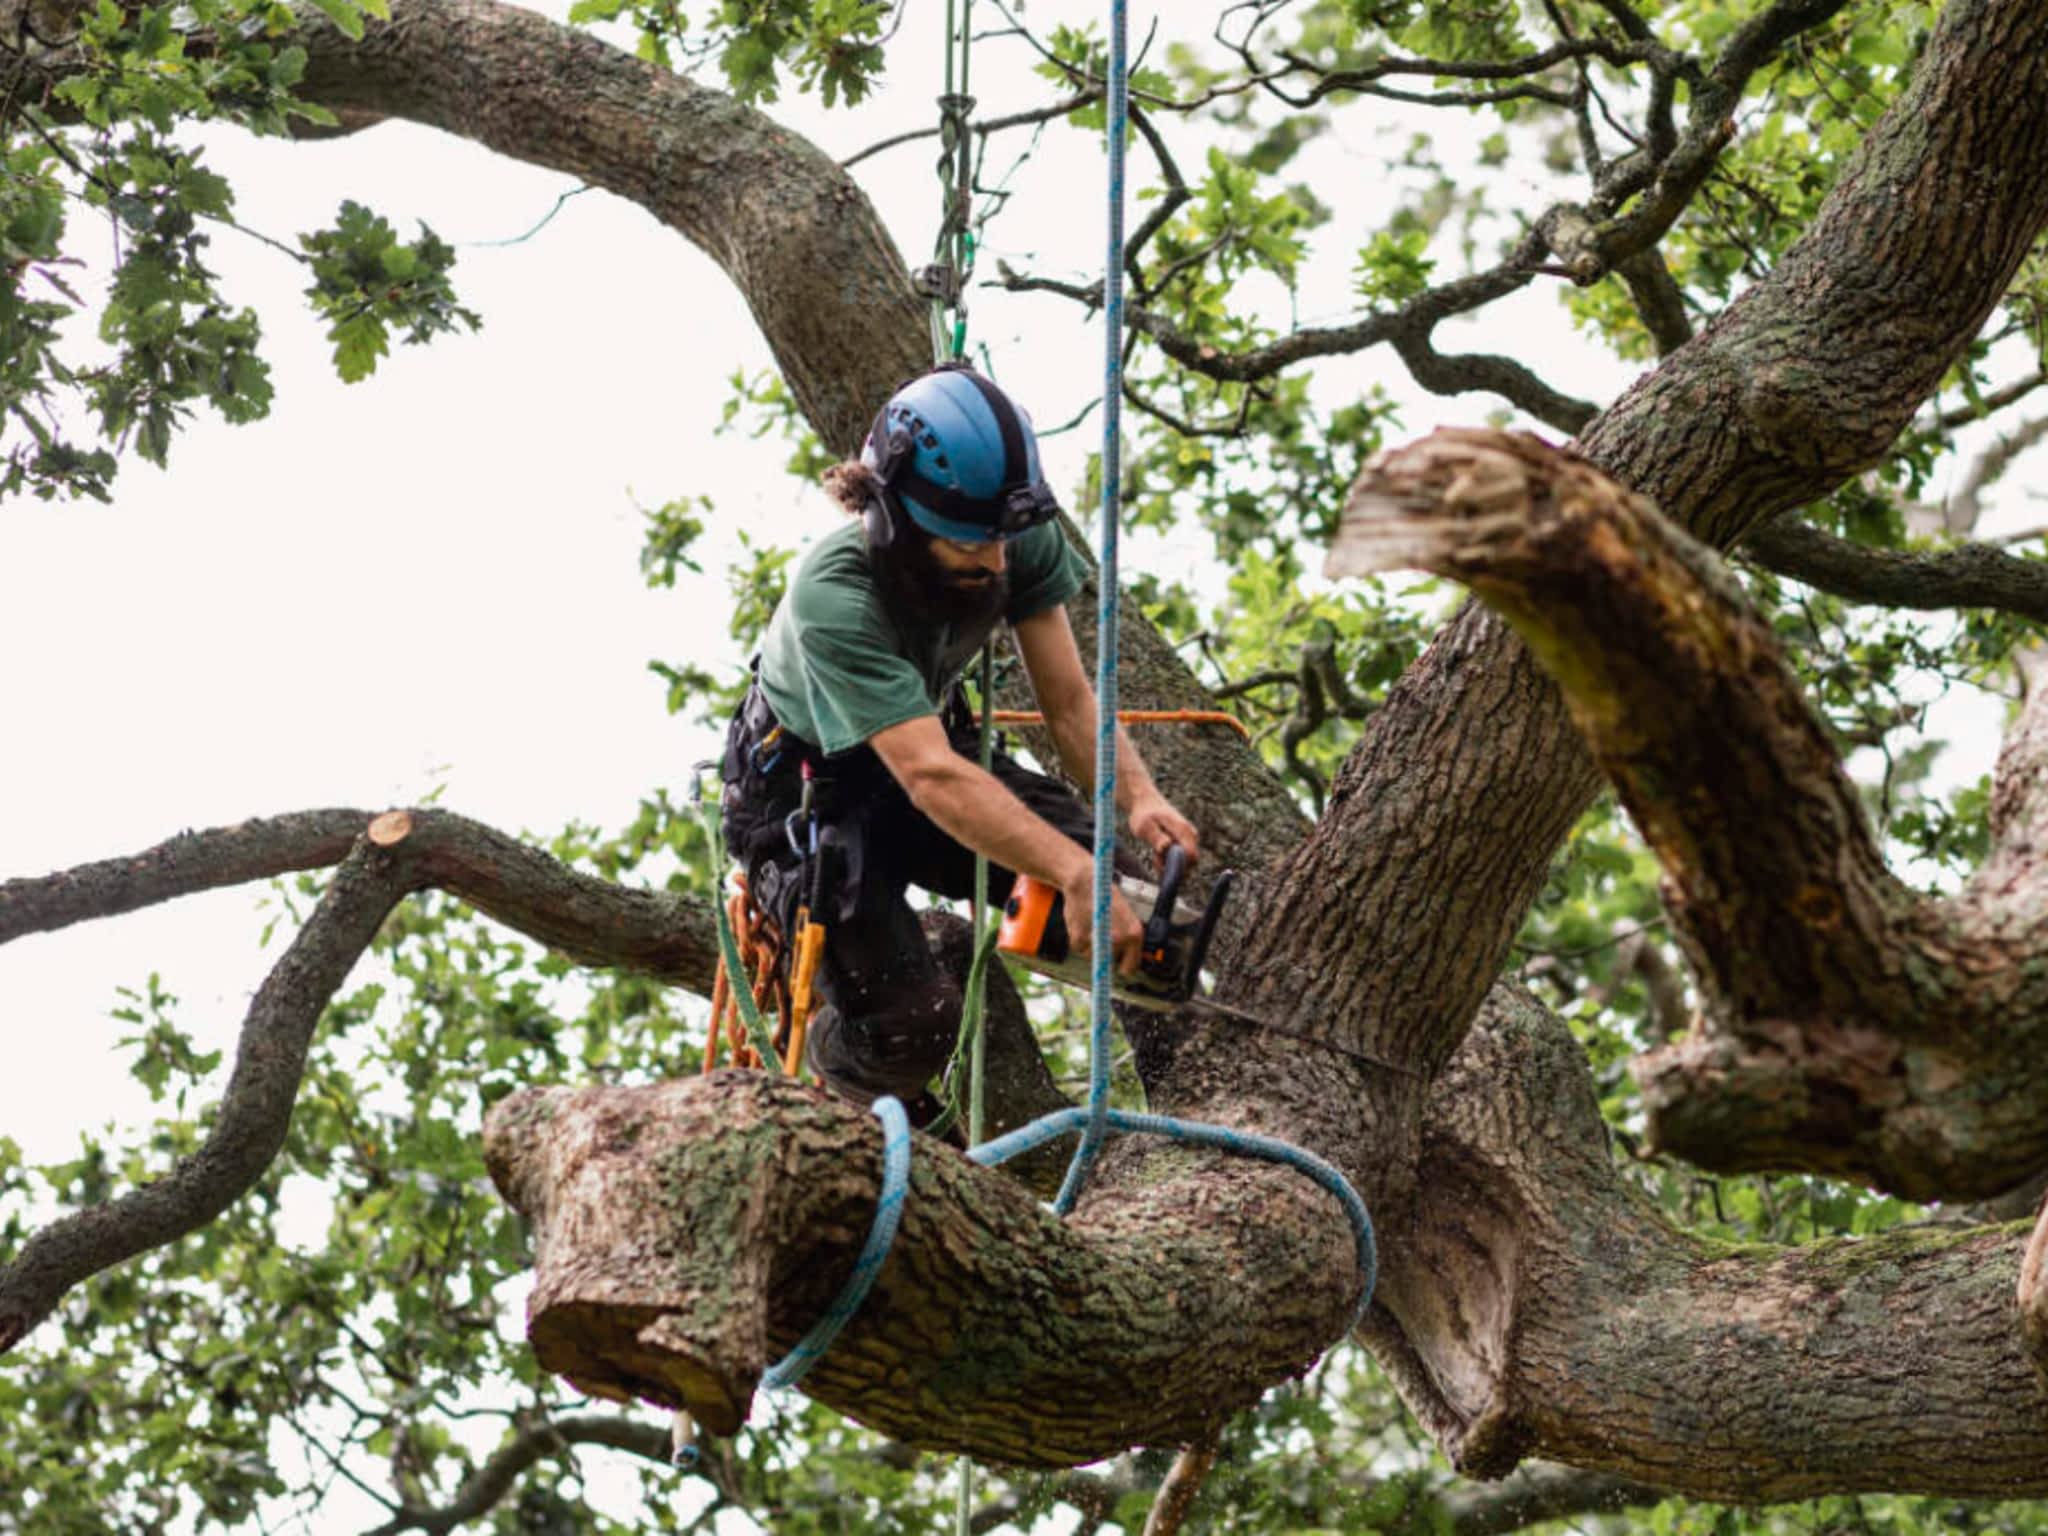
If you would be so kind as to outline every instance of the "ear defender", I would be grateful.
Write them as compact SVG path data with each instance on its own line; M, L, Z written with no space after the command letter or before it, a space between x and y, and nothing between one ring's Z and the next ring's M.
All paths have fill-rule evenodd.
M882 491L870 496L865 505L862 516L866 540L871 549L885 549L895 541L895 518L888 504L888 492Z
M868 498L862 514L867 543L874 549L887 548L895 541L899 514L890 487L914 452L915 442L911 432L902 426L889 423L886 406L871 431L863 457L883 487Z

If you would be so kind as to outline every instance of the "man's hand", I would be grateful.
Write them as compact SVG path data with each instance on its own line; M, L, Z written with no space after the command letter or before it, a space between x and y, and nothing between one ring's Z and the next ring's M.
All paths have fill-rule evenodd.
M1192 823L1161 795L1154 792L1133 801L1128 818L1132 833L1162 858L1168 846L1176 844L1183 848L1191 866L1199 857L1198 836Z
M1092 948L1093 862L1085 865L1063 886L1064 912L1071 952L1078 955L1088 954ZM1135 975L1140 966L1144 928L1120 888L1111 886L1110 939L1116 970L1125 975Z

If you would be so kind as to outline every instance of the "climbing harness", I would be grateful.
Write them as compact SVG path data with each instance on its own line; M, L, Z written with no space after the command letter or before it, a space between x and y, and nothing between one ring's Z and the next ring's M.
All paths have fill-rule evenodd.
M800 896L789 936L758 904L743 871L731 875L732 890L714 904L719 956L714 976L710 1022L701 1069L705 1075L716 1069L722 1045L730 1044L734 1066L763 1067L773 1061L789 1076L801 1075L808 1024L817 1004L816 982L826 931L813 915L819 912L824 845L813 805L814 786L806 763L802 802L785 823L785 832L799 859ZM695 797L713 864L714 891L727 884L720 833L701 787ZM778 1023L771 1031L764 1011L773 1003Z

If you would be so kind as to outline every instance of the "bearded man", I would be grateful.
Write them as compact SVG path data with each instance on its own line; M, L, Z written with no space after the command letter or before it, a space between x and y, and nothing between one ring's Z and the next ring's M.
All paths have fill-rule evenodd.
M990 898L1000 905L1019 871L1062 891L1070 944L1080 953L1091 946L1093 812L1065 787L997 750L989 771L980 768L977 727L957 683L998 622L1007 624L1066 771L1085 791L1093 782L1096 704L1064 606L1081 590L1087 569L1063 536L1028 416L989 379L958 365L940 367L900 388L879 412L859 459L828 470L826 487L854 521L819 540L801 560L763 639L751 690L732 721L723 770L723 834L757 901L783 925L806 902L827 928L819 982L825 1000L808 1033L807 1062L826 1087L859 1104L892 1093L924 1124L936 1110L925 1088L952 1053L963 1001L957 983L938 967L905 896L911 884L952 899L971 896L975 854L990 860ZM1161 854L1172 844L1197 854L1196 829L1158 791L1140 756L1119 728L1115 798L1135 837ZM1143 928L1120 892L1112 899L1111 942L1119 970L1136 970ZM808 783L815 822L800 817Z

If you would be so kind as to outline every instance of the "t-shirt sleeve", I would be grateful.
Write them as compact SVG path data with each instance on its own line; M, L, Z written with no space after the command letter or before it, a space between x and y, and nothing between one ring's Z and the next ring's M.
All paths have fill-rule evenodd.
M1010 546L1012 595L1004 616L1011 624L1070 601L1083 587L1090 572L1082 556L1068 542L1061 526L1056 521L1033 529L1016 539Z
M879 643L873 625L843 603L822 595L815 599L798 587L794 617L800 626L804 693L819 739L816 744L827 756L850 750L890 726L937 713L914 666L890 647Z

